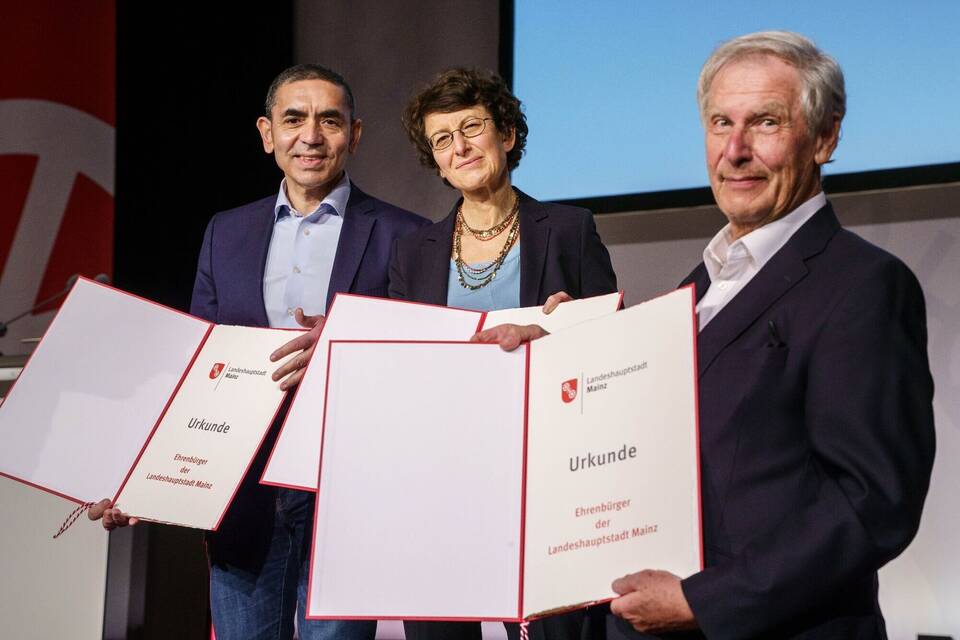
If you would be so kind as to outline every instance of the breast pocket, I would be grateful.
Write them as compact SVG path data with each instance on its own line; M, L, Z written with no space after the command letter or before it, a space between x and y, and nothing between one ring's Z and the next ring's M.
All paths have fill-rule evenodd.
M387 268L385 264L371 264L363 263L351 285L350 292L362 295L378 297L387 297L388 287L388 281Z
M717 551L736 546L727 537L737 526L735 522L730 522L727 509L732 487L736 482L742 464L749 465L754 454L754 442L770 436L762 431L772 426L770 417L780 411L779 405L783 402L783 388L790 385L788 370L790 351L787 346L769 347L761 345L753 348L728 349L716 360L705 378L701 380L700 392L701 456L706 485L710 487L710 495L704 495L704 519L715 528Z
M388 286L386 282L381 285L359 289L352 292L360 295L385 298L388 297Z
M716 381L720 394L728 408L734 410L745 400L759 396L771 399L771 389L782 386L790 353L789 346L761 346L749 348L729 349L723 353L715 364L710 374Z

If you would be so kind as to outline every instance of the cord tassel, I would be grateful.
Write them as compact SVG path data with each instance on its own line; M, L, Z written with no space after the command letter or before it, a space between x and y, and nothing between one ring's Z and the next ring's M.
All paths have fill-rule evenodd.
M56 534L52 536L53 539L57 539L70 528L83 513L91 507L95 503L89 502L79 506L72 511L65 520Z

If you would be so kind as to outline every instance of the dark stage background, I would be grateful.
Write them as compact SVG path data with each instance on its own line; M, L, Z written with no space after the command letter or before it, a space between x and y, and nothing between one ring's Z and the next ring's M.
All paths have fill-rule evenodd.
M119 2L117 8L117 100L115 278L117 286L180 309L188 309L199 248L207 221L216 212L257 199L277 191L282 175L271 157L264 153L254 122L261 114L265 90L276 73L293 63L293 2L283 0L259 4L254 10L227 3L177 3L161 6L147 3Z
M233 3L178 3L162 5L134 2L117 2L117 117L114 280L118 287L179 309L188 310L199 249L206 223L214 213L275 193L282 175L271 157L264 153L254 121L261 115L266 88L278 71L293 64L293 6L291 1L272 1L247 10ZM185 528L146 524L126 533L132 540L129 592L117 594L116 581L108 583L107 627L126 627L128 639L209 638L208 579L202 532ZM111 569L122 571L128 556L119 556L111 546ZM134 604L125 610L110 604L126 599Z

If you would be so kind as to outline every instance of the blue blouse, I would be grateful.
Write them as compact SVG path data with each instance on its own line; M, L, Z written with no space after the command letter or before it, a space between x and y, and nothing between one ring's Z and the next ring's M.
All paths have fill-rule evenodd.
M467 289L460 285L456 263L451 258L448 283L447 306L478 311L491 311L520 307L520 242L517 242L509 251L495 278L484 287L474 290ZM476 285L479 281L472 279L465 269L465 283ZM469 264L476 269L491 263Z

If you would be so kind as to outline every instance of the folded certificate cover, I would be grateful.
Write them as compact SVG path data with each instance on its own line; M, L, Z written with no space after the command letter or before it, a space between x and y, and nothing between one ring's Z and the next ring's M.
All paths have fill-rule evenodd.
M551 314L544 314L539 306L485 313L426 304L374 298L351 294L338 294L333 301L312 359L296 391L290 408L261 480L265 484L311 491L316 491L326 379L326 359L330 342L336 340L398 340L467 341L476 332L504 323L525 324L539 324L552 333L584 321L615 312L623 300L620 292L560 304Z
M694 297L690 287L637 306L576 325L507 353L494 344L402 341L333 341L328 348L325 409L307 611L309 619L376 618L520 621L613 598L612 580L643 568L664 569L685 577L702 568L696 387Z
M270 376L277 363L270 363L268 354L295 336L295 331L217 325L83 278L73 288L0 409L0 473L81 504L111 497L121 510L144 519L206 529L216 529L281 404L284 395Z

